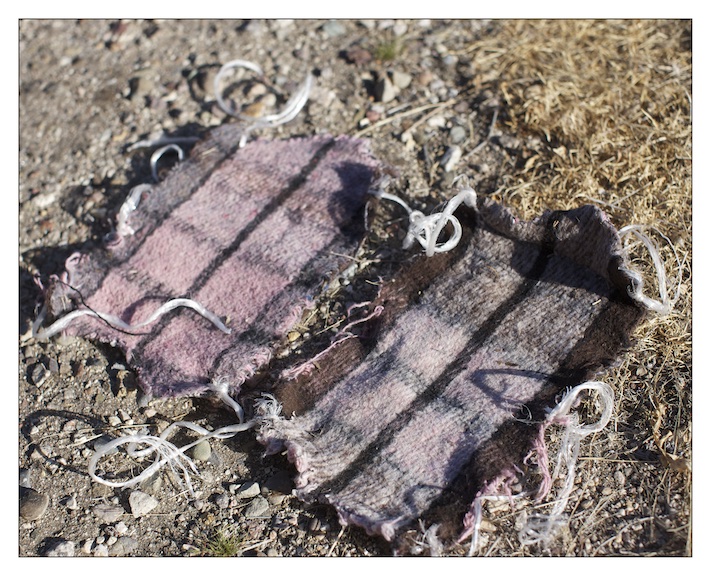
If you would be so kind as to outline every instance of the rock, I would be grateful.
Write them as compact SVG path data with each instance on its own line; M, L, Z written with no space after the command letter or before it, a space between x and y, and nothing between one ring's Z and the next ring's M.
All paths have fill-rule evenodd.
M433 73L429 70L424 70L418 75L417 80L418 84L422 86L427 86L433 81L434 77Z
M393 34L398 37L402 36L407 32L408 28L406 23L401 21L397 21L393 26L392 31L393 29Z
M75 553L75 543L72 541L66 541L62 540L54 544L45 552L45 556L50 557L74 557Z
M116 524L114 528L115 528L116 533L120 536L126 533L128 529L127 525L122 521Z
M125 513L124 507L107 504L99 504L93 508L93 512L99 519L108 524L115 522L121 516Z
M65 499L64 504L69 510L76 510L79 508L77 500L75 496L71 495Z
M235 497L242 499L252 498L256 496L260 495L261 491L260 487L258 483L253 481L249 481L244 483L239 487L235 493Z
M465 128L457 125L453 127L450 131L450 139L453 144L460 144L466 140L467 136L467 132Z
M127 536L123 536L118 538L111 550L111 554L114 556L127 556L132 554L136 552L138 548L138 541L133 538Z
M322 30L330 37L336 37L345 34L346 29L342 23L336 20L332 20L327 22L322 26Z
M32 521L40 518L46 512L49 502L49 496L42 494L31 488L20 488L20 499L19 510L20 516L26 520Z
M199 461L205 462L209 460L212 452L211 447L208 441L203 441L195 445L191 450L191 456L194 460Z
M19 475L19 483L20 487L31 488L31 484L30 471L27 469L21 469Z
M159 502L155 497L135 489L129 496L129 503L133 516L137 518L146 515L158 506Z
M94 548L93 552L93 556L96 557L108 557L109 555L108 547L104 544L99 544Z
M229 507L230 503L230 498L228 494L223 493L216 496L215 501L216 505L221 509L225 509Z
M392 71L392 81L397 88L401 89L405 89L411 84L412 80L412 76L408 73L397 71Z
M381 74L378 79L375 86L375 93L374 93L376 101L379 101L385 103L389 102L395 99L397 95L397 90L387 74Z
M40 386L47 377L48 373L46 367L41 363L36 363L30 370L30 377L33 384Z
M262 517L266 515L269 509L269 503L265 498L261 496L257 496L245 509L244 514L246 518L253 518Z
M366 49L359 45L353 45L346 53L346 60L351 63L361 66L366 64L372 61L372 54Z

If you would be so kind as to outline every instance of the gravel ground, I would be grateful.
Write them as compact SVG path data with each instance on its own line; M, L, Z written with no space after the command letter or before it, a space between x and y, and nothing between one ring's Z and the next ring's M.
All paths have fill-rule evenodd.
M121 352L78 339L33 340L30 329L39 296L31 275L53 273L75 248L101 239L131 185L150 181L149 152L127 150L134 142L164 134L194 136L227 120L212 97L212 80L220 65L237 57L259 63L277 94L287 96L311 70L317 74L311 100L296 120L264 136L277 138L323 132L371 137L374 152L402 174L397 187L413 201L445 197L457 169L445 170L458 149L465 154L452 168L477 166L471 183L481 192L493 192L503 172L513 170L516 151L528 143L494 126L500 95L479 90L466 56L467 43L481 35L496 34L498 23L475 21L26 21L20 22L20 146L19 245L20 257L19 382L20 556L181 556L204 555L309 556L381 556L393 553L389 545L354 528L342 529L330 507L304 504L290 495L292 469L282 456L262 458L258 444L249 433L211 444L211 453L196 455L201 475L194 498L163 473L137 488L118 490L91 482L85 469L97 442L131 428L146 425L157 431L183 416L210 427L229 423L229 415L207 402L186 399L145 401ZM483 527L484 551L496 555L548 554L565 555L684 553L686 504L678 493L648 490L645 478L654 476L658 464L625 456L596 464L594 445L573 494L573 520L553 550L522 550L515 539L515 516L508 508ZM407 553L428 552L413 542ZM467 553L464 547L448 551L455 556Z

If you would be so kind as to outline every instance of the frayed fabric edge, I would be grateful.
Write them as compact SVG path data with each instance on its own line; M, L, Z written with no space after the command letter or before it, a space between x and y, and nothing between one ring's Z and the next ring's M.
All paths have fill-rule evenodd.
M479 534L483 517L483 504L487 501L508 500L513 508L515 500L529 497L536 503L541 502L550 494L553 484L565 468L565 480L559 494L549 503L554 506L549 514L537 513L529 514L524 510L521 517L521 528L518 535L522 546L538 545L549 546L567 520L565 511L574 483L581 440L588 435L603 430L611 419L614 406L614 391L607 383L596 381L590 381L579 385L568 391L540 425L539 432L525 461L535 454L538 458L538 464L543 477L537 490L522 491L516 494L512 494L511 487L522 479L520 470L507 470L486 485L476 496L464 518L462 532L457 540L460 544L470 538L469 556L474 555L479 546ZM571 410L579 400L580 394L586 391L597 391L601 407L601 416L597 422L590 424L581 424L578 415ZM563 426L563 437L556 458L555 468L551 474L548 468L548 451L545 441L545 432L552 425Z

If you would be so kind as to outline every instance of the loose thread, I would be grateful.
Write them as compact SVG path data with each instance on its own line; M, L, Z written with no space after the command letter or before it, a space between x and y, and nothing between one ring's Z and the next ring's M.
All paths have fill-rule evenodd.
M48 327L42 330L41 325L46 315L46 307L43 307L38 317L33 324L33 337L43 340L51 337L68 327L73 321L83 316L96 317L117 330L134 335L139 330L153 323L161 316L179 307L186 307L192 309L215 325L218 329L227 334L231 334L231 329L226 326L217 315L209 310L199 303L191 299L183 298L178 298L167 301L157 309L145 320L137 324L128 324L115 315L101 312L91 309L85 309L75 310L63 316Z
M218 429L211 432L195 423L183 421L175 422L166 428L160 436L141 434L130 435L117 438L103 445L95 452L88 465L88 473L94 481L112 487L126 488L144 481L166 465L183 480L191 496L195 495L189 473L199 476L199 472L191 458L184 453L201 442L205 442L212 438L221 439L231 438L238 433L251 429L263 423L280 417L281 407L273 396L266 394L255 401L256 418L244 422L244 412L240 404L228 394L229 381L223 378L212 381L209 387L216 395L235 412L238 422ZM96 471L98 463L101 459L123 444L128 444L126 451L127 455L134 458L147 457L155 453L157 457L155 461L139 475L124 481L111 481L99 476ZM201 436L196 440L179 448L167 439L179 428L185 428ZM139 449L143 444L148 447Z
M567 469L564 484L550 514L531 514L524 522L519 534L519 539L522 545L542 544L547 545L567 519L563 514L573 489L581 442L586 436L603 430L611 419L614 405L614 392L608 384L597 381L590 381L579 385L568 392L559 403L548 415L543 427L558 424L564 427L563 436L557 456L555 468L551 476L555 479L561 474L562 468ZM570 413L582 392L595 390L598 394L602 413L597 422L590 424L580 424L578 413Z
M175 143L171 143L160 148L153 153L150 160L150 164L152 175L155 181L159 182L160 180L157 169L158 161L169 151L174 151L177 153L179 162L184 159L184 152L182 148Z
M640 273L634 270L629 270L635 281L633 285L628 291L630 297L647 308L662 315L666 315L670 313L680 294L682 277L681 270L682 266L675 248L670 239L655 227L649 227L662 237L670 246L676 260L679 271L677 285L674 295L671 299L668 294L667 278L664 265L657 246L643 231L645 227L640 225L628 225L619 230L620 239L631 234L641 241L650 254L656 272L659 295L659 301L644 294L644 282Z
M553 479L557 478L565 467L566 474L564 484L554 503L552 511L548 514L532 514L526 517L519 532L519 541L525 546L536 544L548 544L566 522L564 512L573 489L581 441L584 437L604 429L611 418L614 405L614 393L611 387L604 382L590 381L577 386L565 394L561 401L551 410L541 425L540 438L548 427L555 424L564 426L563 436L556 460L556 464L553 473L549 474L547 468L547 457L539 460L539 466L545 467L543 484L538 491L528 490L512 495L508 484L514 480L513 476L499 478L482 490L475 498L469 512L465 518L465 529L459 538L459 542L471 537L468 555L473 556L479 545L479 537L483 515L483 504L487 501L501 501L508 500L513 505L514 500L532 496L536 500L541 500L548 491ZM586 391L598 391L602 415L596 423L581 425L578 414L570 412L581 394ZM537 451L546 448L538 446Z
M227 104L221 93L221 83L226 74L237 68L244 68L250 70L260 77L264 76L263 70L258 65L248 61L238 59L226 63L220 69L214 80L214 90L217 103L226 114L238 118L246 123L245 131L240 140L240 147L245 145L249 132L256 129L267 128L273 128L290 121L296 117L306 103L313 83L313 76L309 74L297 90L287 102L281 112L264 116L256 119L244 115Z

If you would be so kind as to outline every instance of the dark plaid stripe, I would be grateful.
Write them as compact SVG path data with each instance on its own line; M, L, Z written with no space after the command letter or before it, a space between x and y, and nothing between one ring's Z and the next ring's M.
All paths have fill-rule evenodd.
M204 287L207 282L218 268L238 250L243 243L269 216L277 211L290 196L304 185L308 177L318 166L335 144L335 140L331 139L321 146L301 172L291 179L288 185L284 188L250 221L248 225L239 231L232 242L211 260L193 282L183 297L190 297ZM171 321L172 317L164 316L152 330L150 334L143 338L135 349L134 354L142 355L145 348L150 342L158 338Z
M241 130L238 125L227 125L214 130L205 143L197 144L190 158L184 163L173 168L167 179L154 187L149 196L160 197L161 201L156 205L151 197L141 198L140 211L133 215L143 214L140 233L130 242L123 242L120 249L112 254L111 261L113 265L126 261L133 256L165 221L175 209L190 200L194 193L202 187L215 171L219 169L239 148ZM110 266L95 270L91 279L92 289L83 295L87 297L103 288L106 277L111 270ZM170 190L171 194L160 194L163 189ZM98 260L104 260L103 256L96 254Z
M435 380L415 399L407 409L401 412L363 449L355 460L335 477L323 484L320 489L326 493L339 492L350 482L379 454L412 419L415 414L440 398L444 390L460 372L465 369L473 351L483 345L505 318L513 310L525 299L543 274L553 250L553 226L557 219L551 217L549 227L549 241L544 244L529 274L512 296L502 303L482 324L472 335L463 349Z
M520 418L540 422L545 418L546 410L555 404L555 398L563 390L586 381L602 366L608 366L616 359L622 349L629 345L629 334L644 316L643 310L627 303L623 296L615 292L602 306L583 336L563 359L554 374L542 375L548 383L534 399L526 404L526 412L520 413ZM488 440L472 454L449 485L443 486L441 495L434 499L421 517L429 522L440 524L440 537L453 538L461 531L462 520L476 494L477 487L481 488L485 483L493 480L504 470L510 468L512 462L520 462L532 446L533 441L538 433L538 426L520 421L512 421L505 424Z

